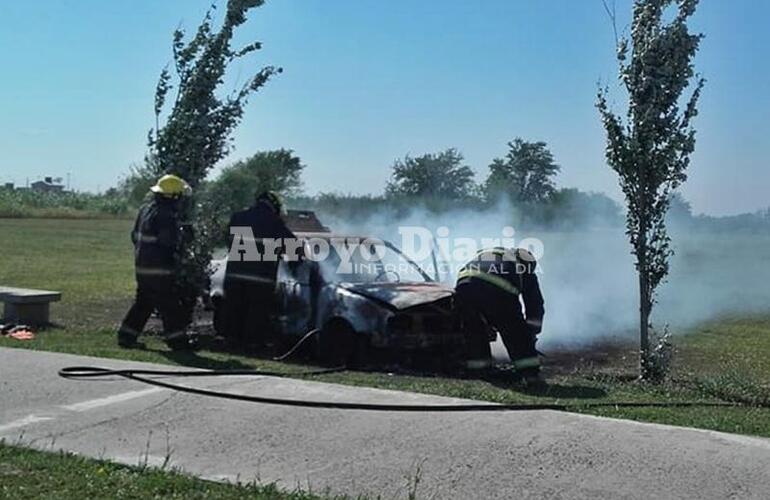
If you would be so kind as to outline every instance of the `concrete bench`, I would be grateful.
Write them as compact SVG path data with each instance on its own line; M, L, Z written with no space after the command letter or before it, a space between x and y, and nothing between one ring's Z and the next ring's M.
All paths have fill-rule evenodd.
M49 323L49 309L50 303L61 299L61 292L8 287L0 286L0 302L5 302L4 315L4 320L33 325L43 325Z

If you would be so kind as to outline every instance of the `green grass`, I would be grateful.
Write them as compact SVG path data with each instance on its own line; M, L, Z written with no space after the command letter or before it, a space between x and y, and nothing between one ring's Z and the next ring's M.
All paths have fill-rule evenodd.
M114 319L130 300L134 287L132 251L129 234L133 222L125 220L62 220L40 219L0 219L0 285L57 290L63 293L62 302L52 304L52 319L74 329L102 327Z
M755 316L753 317L726 317L717 322L707 323L694 330L691 335L684 336L680 343L685 368L701 374L718 375L738 369L745 374L770 383L770 363L767 358L770 351L770 316Z
M283 492L274 485L234 484L207 481L173 471L144 467L133 467L106 461L88 459L61 452L43 452L0 443L0 498L15 499L67 499L78 500L86 498L139 499L152 498L175 499L240 499L247 498L257 500L315 500L323 497L303 492Z
M0 187L0 217L15 218L51 218L60 219L105 218L126 217L132 210L131 204L125 196L114 194L99 194L71 192L43 192L31 190L10 190Z
M770 315L713 320L675 338L678 349L672 380L658 386L634 381L635 365L633 349L610 350L607 356L581 361L582 353L561 357L550 357L552 368L549 374L549 386L543 390L527 390L501 376L483 379L391 374L376 372L348 372L325 375L314 379L345 384L378 387L505 403L564 402L577 405L593 401L737 401L755 406L724 408L661 409L657 408L579 410L593 414L695 427L770 437L770 408L755 407L770 402ZM116 347L114 334L117 324L130 302L134 284L129 238L130 222L115 220L0 220L0 253L4 258L0 265L0 284L62 290L64 299L52 311L53 320L64 326L43 331L34 341L24 342L0 337L0 346L15 347L206 368L260 368L294 374L307 367L206 350L182 354L170 352L157 338L147 337L148 350L124 350Z

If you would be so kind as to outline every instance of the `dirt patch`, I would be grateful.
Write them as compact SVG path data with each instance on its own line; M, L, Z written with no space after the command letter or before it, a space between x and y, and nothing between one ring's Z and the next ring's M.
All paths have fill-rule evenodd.
M605 339L586 346L562 346L549 349L545 354L544 371L545 375L567 375L596 373L612 375L624 375L630 373L635 374L638 370L638 346L626 340L616 339Z
M51 315L54 326L60 326L66 329L87 330L116 327L125 315L132 303L134 297L106 297L97 301L70 303L65 300L60 303L53 304Z
M545 353L543 370L546 376L592 375L608 375L622 378L628 376L634 379L638 374L638 346L628 339L605 338L588 345L578 346L557 346L550 348ZM200 309L196 313L194 324L190 330L198 335L203 345L208 349L216 351L232 351L232 348L225 347L214 331L211 312ZM412 368L426 369L431 363L406 363L403 367L400 362L393 366L393 360L385 362L375 355L376 360L373 360L375 364L382 364L381 369L389 371ZM148 323L146 333L162 335L162 324L159 317L153 317ZM266 352L259 353L269 358L283 353L292 345L280 343ZM427 357L435 360L435 355Z

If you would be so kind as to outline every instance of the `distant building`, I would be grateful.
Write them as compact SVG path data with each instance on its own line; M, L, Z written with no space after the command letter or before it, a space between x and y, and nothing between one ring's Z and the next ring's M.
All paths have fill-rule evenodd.
M33 191L46 192L64 192L64 185L55 183L52 177L45 177L44 180L31 183L30 187Z
M14 190L14 183L10 182L4 184L3 188L7 190L12 191Z

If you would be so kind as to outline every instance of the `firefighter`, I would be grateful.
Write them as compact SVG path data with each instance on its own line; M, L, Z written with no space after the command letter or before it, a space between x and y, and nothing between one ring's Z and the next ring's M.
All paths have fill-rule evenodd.
M140 209L131 236L135 251L135 270L137 285L135 301L125 317L118 332L118 345L127 348L141 347L137 340L151 314L156 310L160 313L163 324L163 334L165 342L173 349L183 349L190 346L186 331L189 316L176 284L178 245L182 237L182 227L179 217L180 200L191 191L188 184L176 175L163 175L151 189L153 198Z
M538 383L542 381L540 377L540 360L536 347L537 335L541 332L544 313L544 303L535 272L536 264L534 256L525 249L507 249L498 247L479 251L474 260L465 265L458 274L455 301L464 321L469 341L468 368L486 368L491 361L488 333L491 327L499 332L515 369L527 382Z
M272 338L272 327L270 318L276 307L275 300L276 277L279 257L285 250L284 241L296 238L281 219L282 205L280 197L274 192L268 191L257 195L255 204L249 208L232 214L230 221L230 248L233 249L234 235L244 228L250 228L256 244L258 259L247 260L243 254L243 260L239 260L232 255L228 258L224 282L224 333L229 343L235 347L253 350L262 348ZM269 251L272 255L266 255L264 240L268 239L276 241Z

